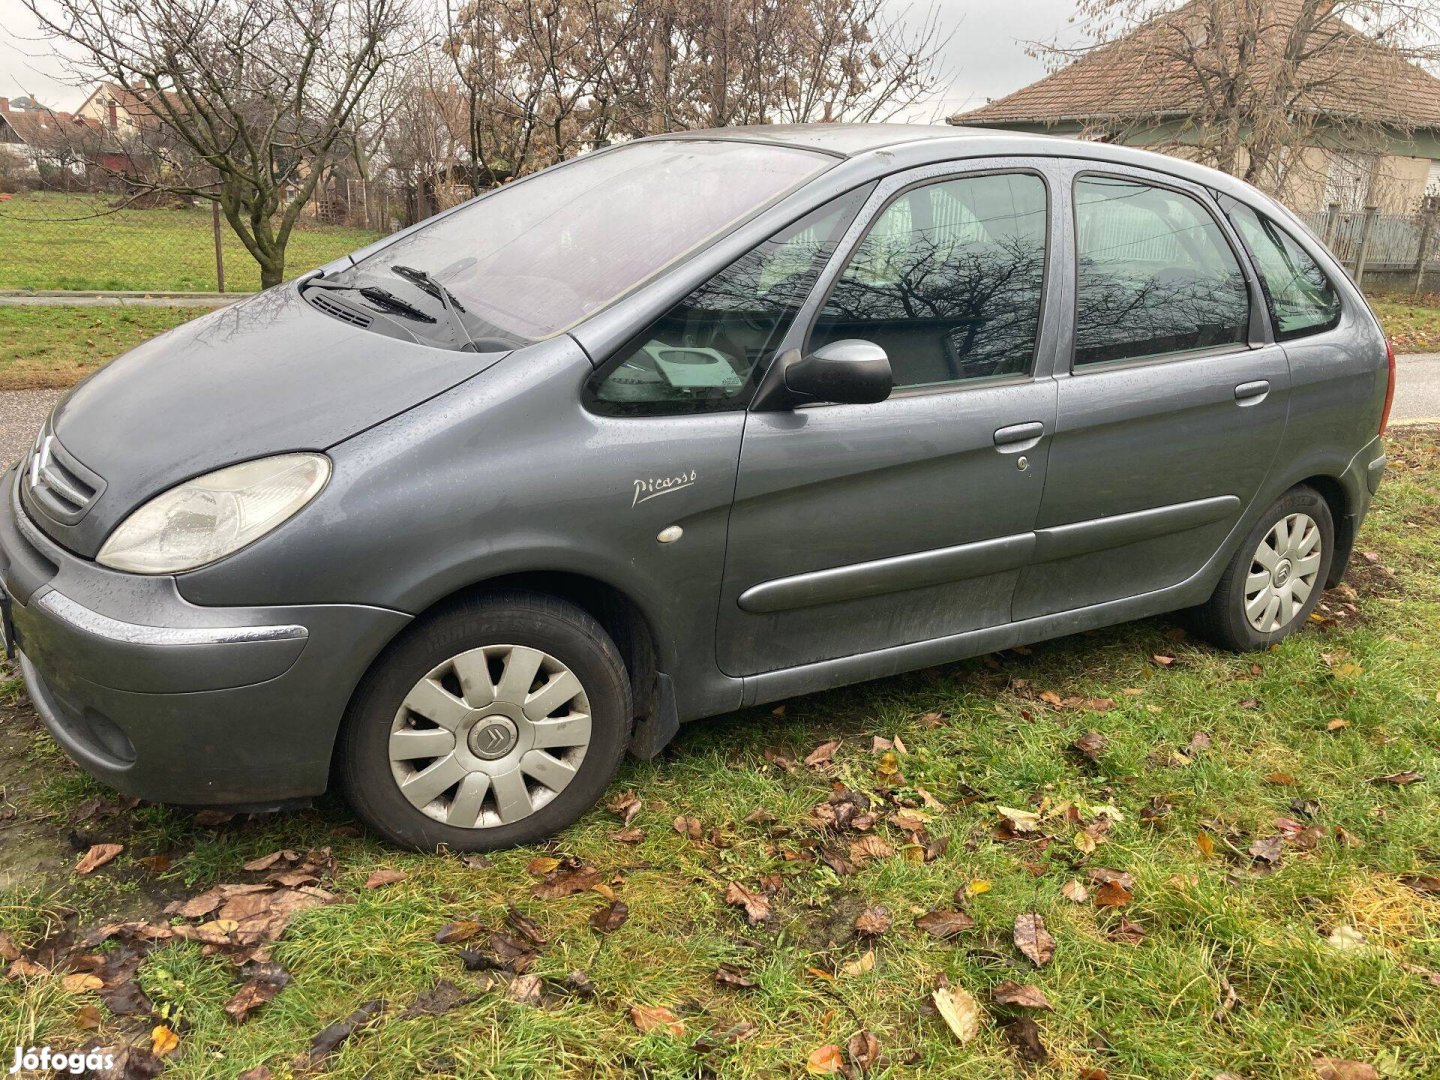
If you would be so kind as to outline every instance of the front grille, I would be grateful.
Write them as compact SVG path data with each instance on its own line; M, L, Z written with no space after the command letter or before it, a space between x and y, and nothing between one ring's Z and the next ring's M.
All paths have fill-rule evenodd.
M313 306L337 319L362 328L370 326L373 320L370 316L339 303L326 296L323 289L310 289L307 296Z
M73 525L84 517L104 489L104 480L72 456L46 427L41 433L27 461L21 481L32 505L36 510L60 524Z

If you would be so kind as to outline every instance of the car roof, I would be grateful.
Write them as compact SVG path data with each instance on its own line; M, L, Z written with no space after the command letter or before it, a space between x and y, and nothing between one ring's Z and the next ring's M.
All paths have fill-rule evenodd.
M879 175L895 168L915 167L948 160L1003 156L1060 157L1145 168L1188 180L1283 216L1306 228L1284 205L1230 174L1171 155L1124 145L984 127L894 123L819 123L740 126L669 133L650 137L646 141L684 139L756 143L803 148L848 161L857 174Z

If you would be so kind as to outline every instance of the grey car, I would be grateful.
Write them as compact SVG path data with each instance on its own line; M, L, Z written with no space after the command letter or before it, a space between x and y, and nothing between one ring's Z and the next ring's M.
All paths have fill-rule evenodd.
M1221 647L1264 648L1303 626L1325 587L1339 581L1382 470L1394 362L1376 319L1334 258L1284 207L1228 175L1138 150L947 126L747 127L658 137L600 150L497 190L303 277L155 338L91 377L56 408L27 457L4 474L0 553L7 632L34 701L54 737L85 770L134 797L186 804L278 807L339 787L374 830L405 846L479 850L535 840L570 824L602 795L625 752L653 758L688 720L1158 613L1187 608Z

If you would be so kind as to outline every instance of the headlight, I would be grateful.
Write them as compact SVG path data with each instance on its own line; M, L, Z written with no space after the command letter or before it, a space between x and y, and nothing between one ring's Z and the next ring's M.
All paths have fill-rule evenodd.
M96 560L109 568L143 574L169 574L197 568L230 554L270 532L300 510L325 486L331 472L330 459L320 454L298 453L274 456L227 467L183 483L159 495L131 514L107 539Z

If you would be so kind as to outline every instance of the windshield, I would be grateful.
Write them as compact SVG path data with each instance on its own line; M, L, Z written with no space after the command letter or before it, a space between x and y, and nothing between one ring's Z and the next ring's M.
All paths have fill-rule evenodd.
M503 188L385 248L358 264L359 273L395 284L394 264L425 271L450 293L473 340L502 338L517 345L539 340L565 330L833 163L831 158L807 150L725 141L672 140L636 143L584 158Z

